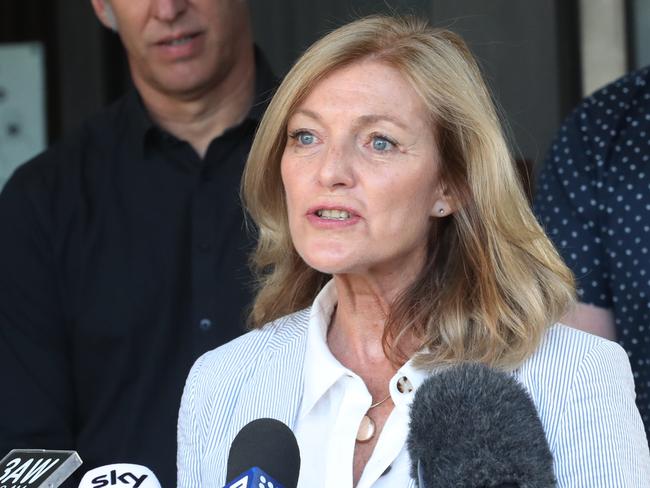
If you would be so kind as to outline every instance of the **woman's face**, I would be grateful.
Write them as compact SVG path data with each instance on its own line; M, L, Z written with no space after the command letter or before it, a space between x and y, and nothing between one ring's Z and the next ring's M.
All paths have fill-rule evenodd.
M295 248L308 265L324 273L339 274L384 274L406 276L416 273L423 267L432 216L446 215L451 211L438 182L439 157L433 128L424 104L413 88L395 68L377 61L367 60L336 70L318 83L289 119L287 143L281 160L281 172L286 194L290 231Z

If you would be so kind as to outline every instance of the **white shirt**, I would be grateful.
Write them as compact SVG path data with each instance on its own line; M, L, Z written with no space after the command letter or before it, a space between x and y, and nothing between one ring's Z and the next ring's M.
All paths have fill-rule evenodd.
M353 459L356 434L362 418L372 403L372 398L361 378L338 361L329 350L326 340L327 331L337 300L335 283L331 280L316 297L310 314L304 368L304 391L295 431L302 457L298 488L353 488ZM410 362L399 369L389 383L389 392L395 405L382 430L377 443L356 487L361 488L389 488L407 486L410 472L410 459L406 450L405 443L408 432L409 410L416 390L427 376L427 372L414 368ZM410 383L413 391L400 392L396 383L401 379Z

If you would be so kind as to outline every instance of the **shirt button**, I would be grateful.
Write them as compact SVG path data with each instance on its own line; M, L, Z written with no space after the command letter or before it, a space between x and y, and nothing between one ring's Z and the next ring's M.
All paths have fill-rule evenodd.
M413 390L413 386L409 379L405 376L403 376L397 380L397 388L400 393L411 393Z
M210 251L211 247L210 243L207 242L203 242L198 245L199 250L203 253L206 253Z
M199 328L203 331L207 331L212 328L212 322L210 319L204 318L205 319L201 319L199 323Z

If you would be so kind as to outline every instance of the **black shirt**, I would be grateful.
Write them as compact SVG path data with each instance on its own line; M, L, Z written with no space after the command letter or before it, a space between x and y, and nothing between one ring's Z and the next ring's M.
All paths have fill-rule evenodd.
M613 311L618 342L628 354L635 381L636 401L650 440L650 147L650 66L628 74L604 87L585 99L565 121L554 141L540 176L535 204L536 213L568 265L576 276L579 301Z
M17 169L0 194L0 380L3 394L0 422L0 457L13 448L77 449L84 462L81 473L98 466L118 462L139 463L152 469L164 487L176 486L176 420L185 378L196 357L243 333L245 310L252 296L246 256L252 248L252 238L245 228L239 194L240 179L253 134L274 83L269 69L258 55L255 104L243 122L212 141L202 161L190 145L161 130L151 122L135 90L86 123L79 132Z

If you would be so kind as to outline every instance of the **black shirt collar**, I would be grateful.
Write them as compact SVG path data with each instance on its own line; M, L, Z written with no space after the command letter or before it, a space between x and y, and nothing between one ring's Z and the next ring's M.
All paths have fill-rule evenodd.
M149 134L155 126L149 115L144 107L139 94L133 85L131 86L124 97L124 109L126 117L126 124L128 128L126 136L129 139L135 153L140 159L144 158L145 148Z

